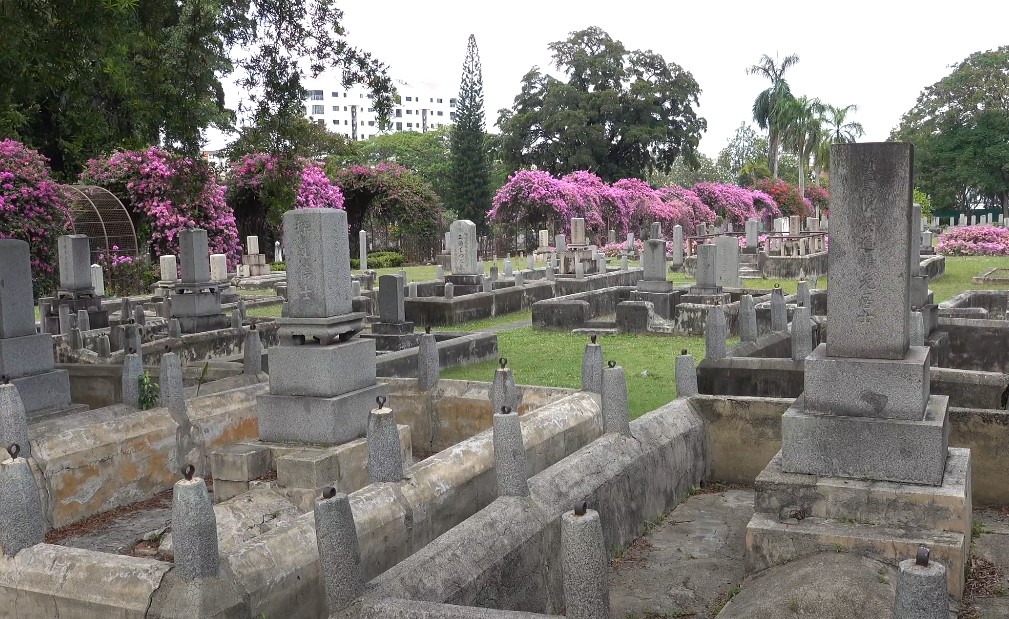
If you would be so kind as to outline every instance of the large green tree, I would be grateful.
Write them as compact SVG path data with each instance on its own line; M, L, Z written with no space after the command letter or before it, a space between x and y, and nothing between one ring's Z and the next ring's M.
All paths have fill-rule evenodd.
M550 44L555 67L562 72L567 81L542 73L536 66L526 74L511 109L500 110L498 124L501 130L503 159L512 170L534 165L557 176L578 170L590 170L608 182L630 177L642 178L654 170L668 171L681 156L691 166L697 166L696 148L707 123L695 111L700 89L690 72L651 51L629 50L597 26L571 33L568 39Z
M450 165L449 137L451 128L443 126L434 131L425 132L405 131L377 135L357 144L357 151L352 159L348 159L346 163L378 164L382 162L397 163L412 170L432 187L444 204L450 193Z
M823 126L822 113L826 107L817 99L804 96L785 100L781 105L778 112L783 145L797 156L798 164L798 185L800 194L804 194L807 178L809 174L809 161L822 140Z
M913 108L903 115L900 125L891 134L891 139L913 142L916 146L915 165L917 184L931 199L932 208L936 210L954 209L963 210L978 206L1002 209L1004 215L1009 216L1009 45L997 49L974 53L954 66L950 74L924 89Z
M781 110L785 103L793 98L788 84L784 77L786 71L800 61L797 54L787 56L778 63L776 59L764 54L756 64L749 67L746 73L762 76L770 81L771 85L757 96L752 106L753 119L760 128L768 131L768 160L773 177L778 177L778 161L782 124Z
M850 119L849 115L857 111L858 107L853 104L841 107L827 104L824 109L822 115L822 130L821 141L816 150L816 160L815 165L817 170L822 171L829 170L829 161L830 145L837 143L853 143L865 134L863 126L859 123Z
M471 34L468 41L455 113L454 125L451 131L450 189L446 206L456 213L458 217L474 221L479 227L483 227L486 215L491 207L490 165L485 134L485 120L482 69L475 37Z

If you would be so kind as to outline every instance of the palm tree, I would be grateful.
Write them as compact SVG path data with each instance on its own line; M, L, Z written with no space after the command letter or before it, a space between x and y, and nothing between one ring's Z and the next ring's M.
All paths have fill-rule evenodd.
M780 108L778 115L785 146L797 156L799 172L798 186L800 194L804 196L806 176L804 165L808 168L809 160L822 142L823 128L823 114L826 107L819 99L803 96L785 101Z
M820 172L829 168L829 159L830 145L836 143L852 143L864 135L864 128L860 123L848 120L848 115L858 110L857 105L852 104L842 107L838 107L831 105L824 106L823 121L824 128L822 141L816 152L816 165Z
M785 57L779 65L775 59L764 53L757 64L753 65L746 70L747 74L754 74L762 76L770 80L771 86L760 93L754 102L752 110L754 120L761 129L768 130L768 162L774 177L778 176L778 154L780 138L780 126L777 122L779 109L784 102L792 98L789 86L783 77L786 70L798 63L799 57L795 53Z

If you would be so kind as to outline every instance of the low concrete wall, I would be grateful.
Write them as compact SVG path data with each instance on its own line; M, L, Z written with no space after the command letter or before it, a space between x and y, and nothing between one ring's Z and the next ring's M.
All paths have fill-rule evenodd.
M690 399L691 405L706 422L708 431L708 445L712 480L750 484L781 447L780 418L794 400L789 398L768 398L697 396ZM1009 412L950 407L950 447L970 448L972 477L971 483L972 499L975 505L1009 505L1009 489L1004 482L1009 473Z
M828 252L821 252L800 256L770 256L761 250L758 254L758 267L763 277L769 279L799 279L801 272L807 277L822 276L827 274L828 268Z
M535 328L540 329L569 331L576 328L583 328L586 322L602 316L615 314L617 305L630 299L635 288L631 286L619 286L572 294L535 303L532 308L532 323Z
M1001 290L970 290L962 293L940 304L940 311L952 309L984 309L986 313L998 316L1004 316L1009 310L1009 291Z
M948 395L952 406L977 409L1005 409L1007 392L1009 388L1009 375L998 372L985 372L933 367L930 372L931 395Z
M1009 340L1009 321L1001 320L987 320L940 317L938 330L947 332L949 336L949 366L959 369L1009 373L1009 348L1004 343Z
M564 607L560 563L560 516L583 500L600 513L605 546L611 557L643 533L647 523L677 505L707 474L704 422L682 398L631 422L632 438L609 433L529 480L530 498L502 497L369 583L365 597L415 600L519 611L557 613Z
M587 275L580 280L571 276L558 276L555 280L555 296L557 297L621 286L635 286L643 277L643 268L630 268L626 271L611 270L604 274Z
M178 480L180 467L176 459L176 424L165 407L138 411L123 404L57 418L44 419L29 426L33 462L37 467L37 478L44 497L43 507L50 526L59 527L108 510L148 498L171 487ZM187 400L189 419L202 430L207 453L219 447L258 437L258 427L255 409L256 397L268 391L268 385L257 377L240 376L230 379L235 388Z
M71 401L75 404L83 404L92 409L115 405L122 402L122 365L102 364L57 364L56 368L68 371L70 379ZM241 365L219 362L213 362L208 365L208 369L204 384L204 390L212 382L241 374L243 370ZM183 371L184 381L187 386L197 384L202 373L202 366L184 366ZM145 367L156 383L160 380L160 365L152 365Z
M404 302L406 319L420 326L431 326L452 325L516 312L543 299L552 298L555 294L554 282L546 281L532 281L521 287L512 286L496 288L491 292L456 296L450 300L440 297L425 297L407 298Z
M442 368L465 366L498 358L497 334L477 331L476 333L446 334L436 334L440 366ZM417 364L418 346L404 350L381 354L376 357L378 377L414 377L417 373Z
M491 383L470 381L440 380L436 389L429 393L420 393L417 388L417 381L413 379L389 379L385 381L389 389L390 405L396 412L397 420L410 426L414 452L422 454L441 451L492 427L492 414L489 394ZM525 385L517 385L520 401L518 413L523 415L576 393L576 390Z
M922 259L920 262L920 270L921 274L927 276L930 280L944 275L945 271L945 257L942 255L933 255Z
M494 500L496 492L493 464L492 431L484 431L411 467L407 472L407 479L400 483L373 484L349 495L355 517L366 578L374 578L421 549ZM249 597L252 616L324 617L322 586L320 582L313 516L309 513L298 518L291 525L273 530L235 549L226 559ZM577 393L522 416L523 436L531 475L536 474L580 449L602 434L598 395Z

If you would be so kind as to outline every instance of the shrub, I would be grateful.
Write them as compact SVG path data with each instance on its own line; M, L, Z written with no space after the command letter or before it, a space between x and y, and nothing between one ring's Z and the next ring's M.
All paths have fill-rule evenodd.
M106 160L91 159L81 177L82 182L105 187L119 198L130 212L136 226L141 245L148 243L157 255L178 254L178 233L185 228L193 227L207 230L210 252L227 254L230 268L236 266L241 252L234 213L225 200L225 187L219 184L212 168L204 161L171 154L157 147L151 147L144 151L124 151L116 153Z
M960 256L1009 256L1009 229L998 226L984 225L975 225L952 228L943 233L939 238L936 249L938 253L945 255Z
M805 196L814 209L819 209L821 216L829 216L829 191L825 188L818 185L809 185L805 191Z
M401 253L393 251L379 251L368 254L368 265L369 269L389 268L403 266L405 263L405 256ZM351 267L354 269L360 269L360 262L358 258L351 258Z
M743 226L746 220L752 218L759 218L766 221L772 218L781 216L781 212L776 202L772 196L761 191L724 184L716 183L699 183L692 188L696 195L718 216L731 223L735 226Z
M811 215L813 211L813 203L799 192L798 187L780 179L763 178L755 181L753 185L753 189L768 195L772 198L780 210L781 215L786 216L797 215L803 218ZM806 196L810 195L812 187L806 189ZM814 195L820 198L820 193L813 191ZM817 188L825 194L825 190Z
M70 216L65 195L61 187L51 179L47 160L36 151L26 147L21 142L3 139L0 143L0 238L13 238L26 241L29 245L34 292L36 297L50 293L58 283L57 236L69 233Z

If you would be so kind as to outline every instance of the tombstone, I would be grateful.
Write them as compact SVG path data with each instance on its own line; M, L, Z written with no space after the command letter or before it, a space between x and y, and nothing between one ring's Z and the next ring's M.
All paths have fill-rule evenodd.
M707 226L705 222L701 222L697 224L696 231L697 236L703 237L707 235Z
M139 303L134 306L133 311L133 319L136 324L142 326L146 325L146 314L144 308L142 304Z
M255 255L260 253L259 248L259 236L248 236L246 242L246 255Z
M450 253L451 249L451 241L452 237L451 232L445 232L443 241L444 247L443 249L444 253Z
M633 255L635 251L634 242L634 232L627 232L625 252L629 254Z
M681 225L678 224L673 227L672 251L671 262L672 267L677 271L682 269L684 262L684 244L683 229Z
M584 278L584 266L581 260L576 260L574 264L575 278L580 280Z
M136 353L136 349L127 349L127 354L124 355L124 360L121 377L122 403L135 408L139 408L139 379L144 373L143 367L140 355Z
M654 222L650 224L649 235L649 239L661 239L662 237L661 222Z
M105 297L104 272L101 266L102 265L94 264L90 266L92 287L94 290L94 295L97 297Z
M652 292L669 293L672 289L672 284L667 280L665 251L666 247L665 241L660 238L652 238L645 242L642 255L643 279L638 282L638 290Z
M754 219L749 219L744 223L746 239L746 253L756 253L759 246L759 222Z
M607 271L607 263L605 255L601 254L596 254L596 272L604 275Z
M281 244L279 240L274 242L274 263L283 263L283 254Z
M452 240L451 261L451 270L454 275L466 275L478 273L477 266L477 248L476 225L470 220L455 220L450 227L450 232Z
M584 218L572 218L570 222L571 228L571 245L579 247L587 245L585 222Z
M58 310L59 322L59 333L65 335L70 333L70 330L73 326L71 319L71 311L69 305L60 305Z
M509 278L513 276L513 269L512 264L510 258L506 258L504 262L504 277Z
M476 271L477 275L482 277L485 273L485 267L483 261L477 261L476 265Z
M801 226L801 217L796 215L788 217L788 231L790 236L794 237L800 235L802 231Z
M176 255L164 255L159 257L160 273L161 280L167 282L175 282L178 278L178 267Z
M534 270L535 266L534 262L534 258L532 254L531 254L527 256L527 263L526 268L530 271Z
M351 295L354 299L361 296L361 286L360 281L354 279L351 283Z
M514 273L514 286L519 287L523 287L525 284L524 279L524 275L521 271Z
M76 325L70 329L69 345L71 350L75 351L79 351L83 349L83 341L80 329Z
M228 275L227 256L224 254L210 254L210 273L211 281L218 282L224 282L228 280Z
M402 278L398 275L382 275L379 279L378 304L380 321L384 323L398 324L405 322L404 287L402 283Z
M739 274L739 245L737 239L733 236L723 236L715 239L716 255L716 267L715 284L719 287L741 287L742 285Z
M364 230L359 230L359 269L362 271L368 271L367 252L367 232Z
M492 264L489 271L489 276L492 282L499 280L499 270L496 264Z
M287 314L276 320L278 344L268 348L270 393L259 397L257 403L260 440L270 442L338 445L366 436L368 412L378 396L386 397L387 389L376 382L376 340L354 336L364 327L364 313L352 311L347 213L326 207L288 210L283 221L288 272ZM401 310L402 283L394 276L391 285L380 285L379 294L394 295L393 311L398 315Z
M538 241L540 249L544 249L550 246L549 231L544 229L540 229L538 233Z
M797 306L811 308L811 301L809 285L805 280L800 280L797 285L796 302Z
M88 314L87 310L79 310L77 314L77 323L79 331L87 331L91 330L89 314Z
M743 294L739 303L739 334L742 342L756 342L758 335L755 306L753 298L750 294Z
M75 234L61 236L57 238L60 285L60 289L69 292L93 292L90 269L91 261L89 240L86 235Z
M716 269L717 247L711 244L702 244L697 247L696 269L695 276L697 288L716 290L719 286L716 282Z
M11 239L0 239L0 328L0 376L7 376L18 389L28 415L45 408L61 408L70 404L70 385L67 371L54 369L55 362L52 335L36 331L29 245L23 241ZM90 286L90 261L84 269ZM69 324L69 310L66 318Z
M446 300L452 300L454 297L454 284L451 282L446 282L445 284L444 291L443 295Z
M240 311L234 308L231 313L231 329L238 329L242 328L242 317Z
M615 244L616 242L616 234L615 230L611 229L609 229L607 235L607 244Z
M725 313L722 305L715 305L708 309L706 319L705 332L706 354L706 359L717 360L725 358L726 354L726 339L728 336L728 332Z
M787 218L775 218L773 221L773 229L775 233L782 233L787 232L788 220Z
M207 283L211 281L210 271L208 238L206 230L201 229L187 228L179 233L180 258L182 275L181 281L186 284Z
M443 265L437 265L435 275L435 279L438 281L445 281L445 273Z
M556 254L564 253L567 249L567 246L564 234L559 234L555 236L555 246Z
M182 337L182 332L180 323L177 318L172 318L169 320L168 331L168 335L170 338L179 339Z

